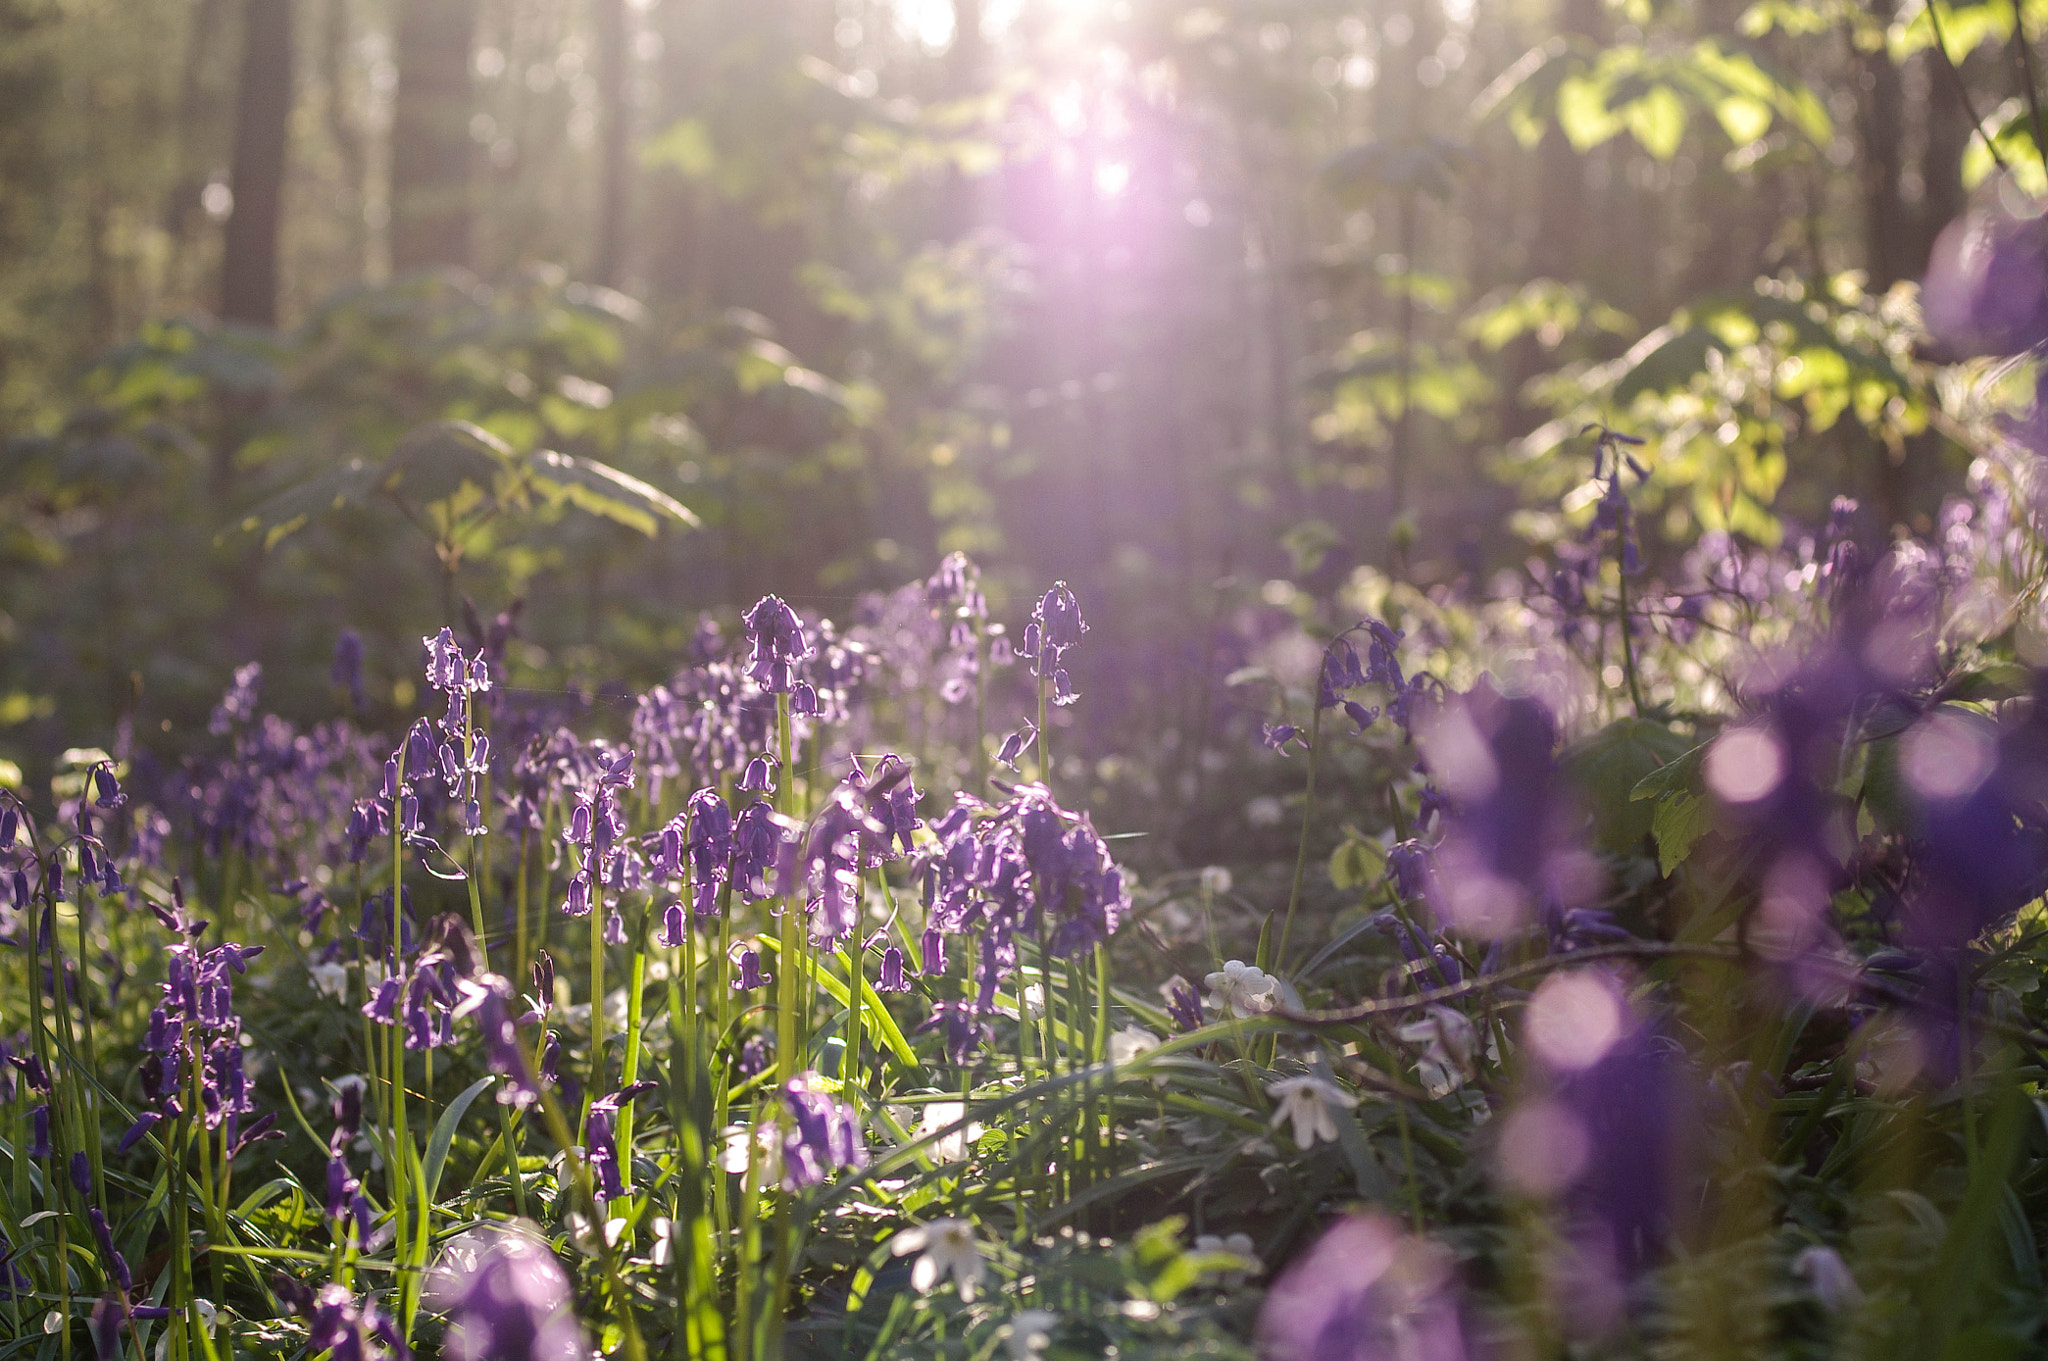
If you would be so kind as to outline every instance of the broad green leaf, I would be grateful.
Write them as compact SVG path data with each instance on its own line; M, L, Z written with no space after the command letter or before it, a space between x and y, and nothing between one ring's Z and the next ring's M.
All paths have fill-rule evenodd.
M1684 103L1671 87L1660 84L1623 107L1621 113L1633 137L1658 161L1670 161L1683 141L1687 119Z
M1631 852L1651 830L1653 810L1635 802L1630 796L1644 778L1683 756L1692 745L1690 740L1653 720L1630 717L1617 720L1573 745L1564 755L1564 766L1581 789L1593 812L1595 834L1601 843L1617 853Z
M1726 135L1739 146L1752 142L1762 137L1769 128L1773 117L1770 107L1761 101L1748 95L1732 94L1720 100L1714 108L1715 115Z
M1623 126L1622 120L1608 110L1603 84L1587 77L1574 77L1563 82L1558 89L1556 108L1559 126L1575 149L1583 153L1613 137Z

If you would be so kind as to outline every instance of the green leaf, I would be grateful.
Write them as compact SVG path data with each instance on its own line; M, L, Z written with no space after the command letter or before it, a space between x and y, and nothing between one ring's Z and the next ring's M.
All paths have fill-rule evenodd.
M1670 161L1683 141L1687 119L1684 103L1670 86L1658 85L1622 108L1620 112L1634 138L1658 161Z
M1341 890L1348 890L1375 882L1384 874L1386 855L1376 843L1354 836L1347 836L1332 853L1329 863L1329 873L1334 886Z
M1590 802L1596 836L1608 849L1624 854L1634 850L1652 829L1653 810L1636 804L1631 795L1644 778L1683 756L1691 746L1690 741L1659 722L1628 716L1584 738L1567 751L1563 762Z
M542 449L528 459L527 468L536 481L586 512L609 518L653 538L663 520L694 528L701 524L694 512L651 485L604 463Z
M340 466L314 476L257 504L233 528L242 533L262 533L266 551L319 515L361 503L382 487L385 469L354 458Z
M1712 804L1703 794L1683 793L1665 799L1657 805L1651 826L1651 833L1657 845L1660 875L1668 877L1690 852L1692 847L1712 826Z
M422 1194L424 1202L431 1205L437 1198L438 1186L457 1128L470 1105L499 1078L494 1075L477 1079L452 1101L438 1120L430 1138L421 1172L423 1181Z

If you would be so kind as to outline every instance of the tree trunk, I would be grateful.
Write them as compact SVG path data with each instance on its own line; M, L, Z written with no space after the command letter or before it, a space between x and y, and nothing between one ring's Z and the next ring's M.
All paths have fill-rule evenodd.
M1881 291L1899 279L1918 272L1925 260L1911 260L1913 225L1899 188L1903 171L1901 114L1905 96L1899 70L1886 52L1857 53L1854 60L1861 87L1856 97L1856 125L1861 148L1860 164L1863 193L1866 263L1872 290ZM1882 14L1882 7L1872 4L1872 12Z
M279 242L287 147L293 98L293 0L245 0L241 70L238 84L231 175L233 209L226 226L222 264L221 315L225 319L273 328L277 321Z
M632 109L627 0L597 0L596 13L599 100L601 109L600 134L600 196L597 227L597 246L592 276L596 283L616 287L621 281L628 235L631 189L631 163Z
M368 246L364 208L367 192L367 155L361 130L351 116L348 108L346 67L350 39L349 0L326 0L325 19L319 49L322 83L325 87L324 120L340 166L340 175L346 186L342 201L347 217L345 231L347 272L351 279L361 279L366 267Z
M398 16L395 51L398 77L394 103L390 168L391 256L394 269L401 272L437 265L467 266L471 258L470 120L472 107L470 67L476 0L402 0Z

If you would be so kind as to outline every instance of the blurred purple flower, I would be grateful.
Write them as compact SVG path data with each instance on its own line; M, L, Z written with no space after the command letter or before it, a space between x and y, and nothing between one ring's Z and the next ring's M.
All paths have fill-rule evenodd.
M507 1227L488 1225L462 1233L445 1248L430 1285L430 1300L450 1319L444 1349L452 1361L587 1361L591 1352L573 1312L573 1293L569 1278L537 1231L522 1222Z
M1948 358L2016 355L2048 340L2048 234L2037 211L2023 217L1998 204L1978 208L1950 223L1937 237L1921 289L1922 312L1927 329Z
M1260 1312L1257 1330L1261 1355L1272 1361L1464 1361L1468 1354L1449 1254L1427 1240L1411 1237L1389 1219L1374 1213L1341 1217L1276 1280Z
M796 1129L784 1145L785 1184L794 1189L823 1184L842 1171L864 1167L869 1161L858 1118L852 1107L829 1094L816 1072L796 1074L785 1086L782 1094Z

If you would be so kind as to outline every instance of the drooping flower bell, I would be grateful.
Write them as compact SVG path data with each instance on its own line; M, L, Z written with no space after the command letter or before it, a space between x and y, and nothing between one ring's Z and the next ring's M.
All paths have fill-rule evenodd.
M747 667L749 675L762 689L775 694L792 693L796 683L796 667L814 655L814 650L795 611L777 596L767 595L756 603L744 616L746 633L751 649Z

